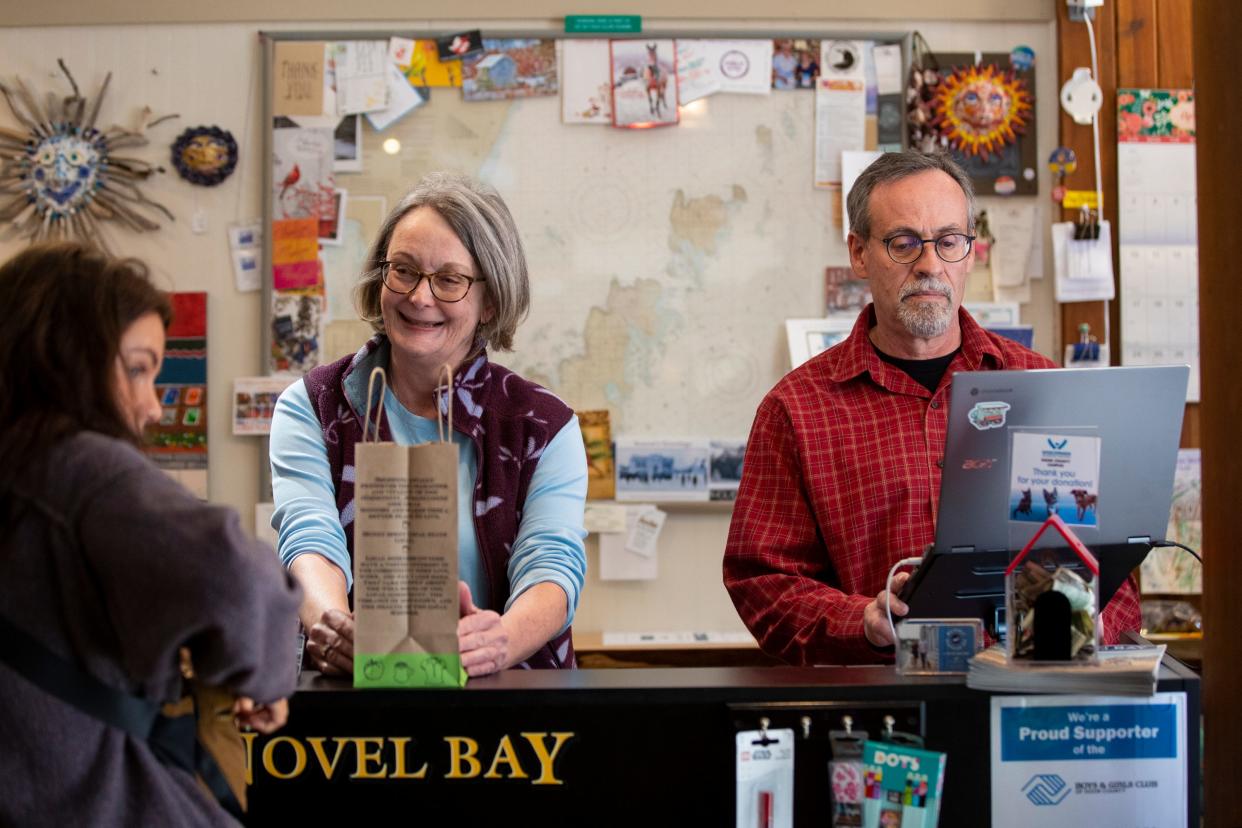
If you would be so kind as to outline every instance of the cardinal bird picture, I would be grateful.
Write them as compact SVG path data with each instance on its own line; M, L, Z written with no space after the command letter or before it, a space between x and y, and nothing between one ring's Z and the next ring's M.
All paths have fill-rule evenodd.
M283 200L286 192L300 180L301 174L298 165L295 163L290 171L283 180L282 187L278 200Z

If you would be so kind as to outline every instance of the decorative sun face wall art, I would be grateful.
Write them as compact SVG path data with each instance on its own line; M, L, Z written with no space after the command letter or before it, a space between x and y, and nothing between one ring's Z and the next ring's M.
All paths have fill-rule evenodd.
M1034 79L1032 63L1015 64L1010 54L983 54L976 64L974 54L940 54L941 71L932 106L934 113L932 127L939 134L939 142L971 176L978 193L982 195L1034 194L1038 192L1034 98Z
M100 232L102 222L113 222L139 232L159 229L158 216L173 220L172 214L162 205L147 198L138 187L161 168L139 159L115 155L116 150L147 145L146 129L176 115L152 120L150 110L144 108L138 128L130 130L115 125L103 131L95 126L112 74L107 75L92 103L80 95L78 86L62 60L58 62L74 93L60 100L49 92L44 106L19 77L13 87L0 82L0 92L25 132L0 126L0 223L9 223L16 233L33 241L71 238L106 246Z
M193 184L204 186L215 186L227 178L235 169L238 158L237 144L231 133L216 126L200 126L187 129L175 140L171 148L171 162L182 178Z

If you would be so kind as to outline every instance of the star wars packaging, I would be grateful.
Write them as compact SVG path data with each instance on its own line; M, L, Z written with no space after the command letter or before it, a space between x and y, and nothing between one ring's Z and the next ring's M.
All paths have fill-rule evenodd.
M794 764L794 731L790 729L769 730L765 727L756 731L744 731L736 733L736 828L793 828Z

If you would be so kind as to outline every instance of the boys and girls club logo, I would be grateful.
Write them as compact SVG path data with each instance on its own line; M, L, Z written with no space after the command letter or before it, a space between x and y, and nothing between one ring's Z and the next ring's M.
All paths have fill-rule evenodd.
M1056 774L1036 774L1025 784L1021 790L1028 800L1036 806L1054 806L1059 804L1070 794L1070 788L1063 778Z

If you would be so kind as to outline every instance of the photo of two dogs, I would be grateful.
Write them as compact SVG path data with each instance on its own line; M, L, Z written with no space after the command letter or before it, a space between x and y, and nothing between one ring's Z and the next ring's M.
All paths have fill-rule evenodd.
M1089 493L1084 489L1074 489L1070 492L1074 499L1077 512L1077 520L1081 522L1089 511L1094 512L1097 504L1097 494ZM1033 499L1032 489L1021 489L1021 497L1017 505L1011 512L1011 519L1018 519L1019 515L1032 516ZM1051 516L1059 499L1057 488L1051 490L1041 489L1045 505L1046 518Z

